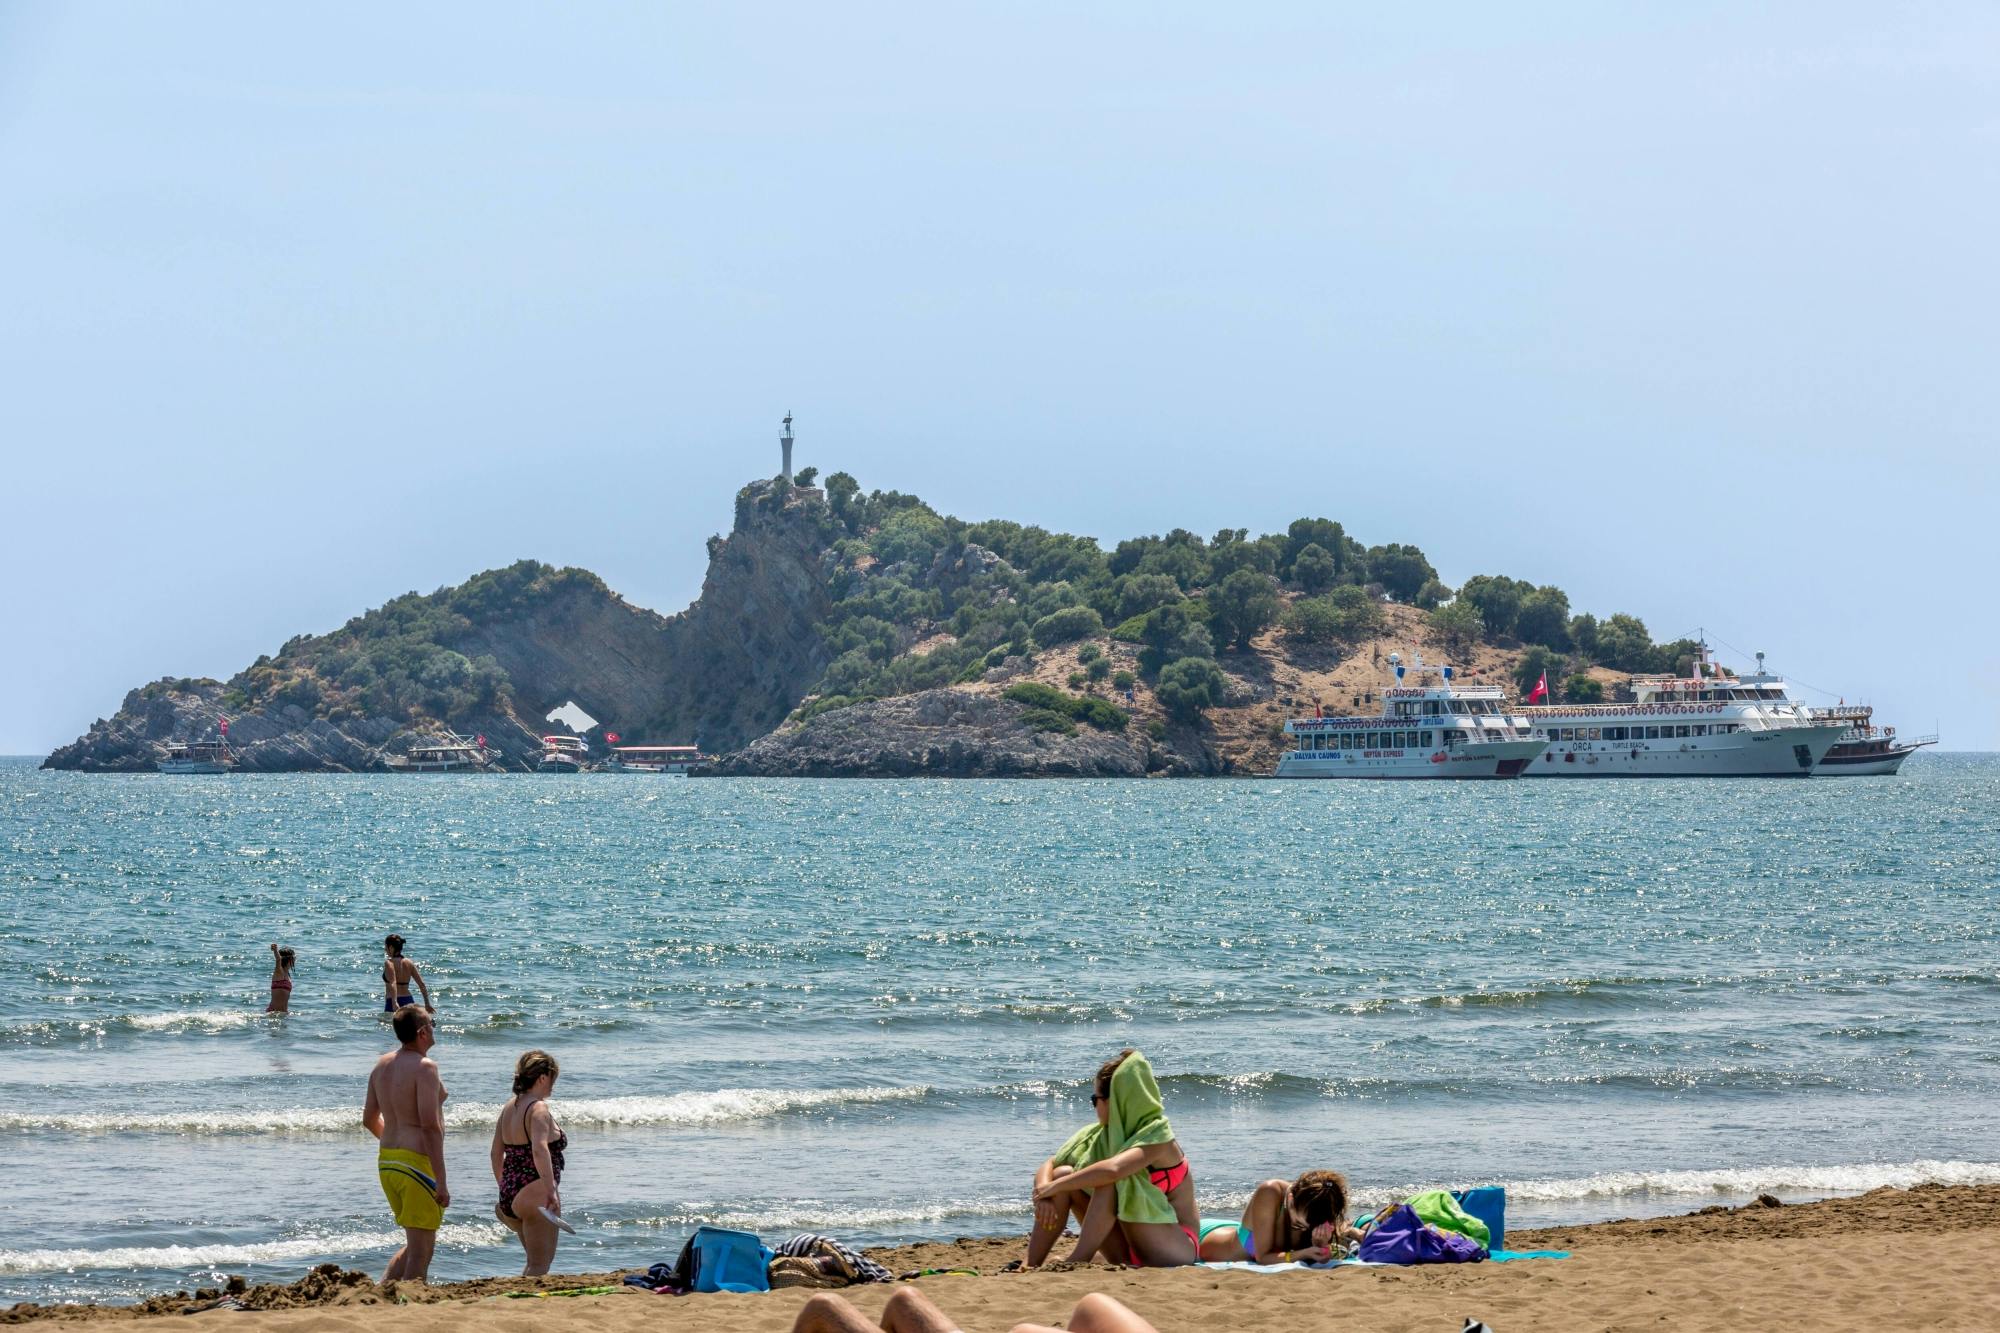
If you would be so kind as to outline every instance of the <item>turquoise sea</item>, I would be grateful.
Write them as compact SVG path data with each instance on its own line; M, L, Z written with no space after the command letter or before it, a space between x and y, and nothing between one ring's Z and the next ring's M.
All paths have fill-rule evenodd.
M563 1062L556 1106L571 1138L561 1269L668 1260L701 1220L781 1235L809 1228L864 1242L1019 1231L1031 1169L1089 1115L1087 1075L1124 1044L1152 1056L1207 1212L1238 1208L1255 1180L1324 1165L1347 1171L1364 1201L1431 1184L1507 1183L1516 1224L1684 1210L1770 1191L1791 1199L1922 1180L2000 1181L2000 756L1922 755L1897 778L1469 784L660 780L646 777L86 776L0 763L0 1144L11 1167L0 1200L0 1301L135 1297L239 1274L286 1280L324 1259L378 1270L396 1241L358 1119L370 1057L390 1044L378 1014L380 937L401 931L439 998L454 1194L435 1277L518 1271L520 1251L494 1220L485 1144L514 1056L543 1045ZM293 1013L264 1017L270 940L300 951Z

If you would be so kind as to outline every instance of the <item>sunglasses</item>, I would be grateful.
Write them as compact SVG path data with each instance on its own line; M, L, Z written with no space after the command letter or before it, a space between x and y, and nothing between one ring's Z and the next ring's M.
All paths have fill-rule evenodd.
M1108 1101L1108 1097L1093 1093L1090 1099L1091 1104L1094 1106Z

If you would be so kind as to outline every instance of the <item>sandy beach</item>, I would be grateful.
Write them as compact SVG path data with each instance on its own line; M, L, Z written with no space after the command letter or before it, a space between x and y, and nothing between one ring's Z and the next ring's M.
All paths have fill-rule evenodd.
M1457 1330L1470 1315L1501 1331L1810 1327L1822 1333L1893 1328L1992 1329L2000 1301L2000 1187L1928 1186L1795 1205L1718 1208L1681 1216L1509 1233L1509 1247L1569 1249L1569 1260L1410 1269L1374 1268L1264 1275L1193 1268L1153 1272L1099 1267L1008 1275L997 1270L1022 1250L1017 1238L966 1239L872 1251L890 1269L973 1268L980 1273L915 1279L971 1333L1007 1328L1021 1320L1056 1321L1087 1291L1113 1293L1169 1333L1308 1329ZM754 1295L658 1296L633 1287L606 1294L557 1297L555 1291L617 1282L616 1273L503 1279L385 1290L363 1276L328 1269L290 1286L253 1287L241 1296L249 1311L199 1315L237 1327L313 1333L458 1333L470 1329L527 1330L564 1326L601 1332L782 1333L810 1293L794 1290ZM7 1322L180 1322L195 1297L169 1295L137 1306L14 1307L0 1317ZM848 1291L860 1308L877 1312L895 1283Z

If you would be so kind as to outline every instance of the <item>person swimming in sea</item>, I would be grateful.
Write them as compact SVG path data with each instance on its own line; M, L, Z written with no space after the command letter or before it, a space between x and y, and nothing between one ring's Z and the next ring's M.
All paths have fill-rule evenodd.
M1066 1262L1087 1263L1100 1252L1113 1261L1160 1267L1194 1264L1199 1256L1197 1211L1191 1168L1168 1123L1150 1064L1143 1054L1128 1048L1096 1071L1092 1100L1097 1122L1077 1132L1037 1173L1034 1197L1036 1215L1026 1267L1039 1266L1073 1214L1080 1218L1080 1235Z
M436 1012L427 984L415 962L404 957L405 939L399 934L391 933L384 939L385 959L382 974L385 989L384 1014L394 1014L398 1009L415 1004L411 991L412 983L423 996L423 1007L432 1014Z
M1308 1170L1290 1183L1280 1179L1265 1180L1254 1191L1239 1223L1224 1219L1203 1219L1200 1224L1200 1258L1206 1262L1249 1261L1266 1264L1291 1262L1320 1263L1336 1256L1336 1248L1363 1237L1359 1229L1346 1224L1350 1194L1345 1176L1333 1170Z
M269 947L273 957L273 969L269 984L270 988L270 997L266 1013L287 1013L293 987L292 973L296 960L295 951L289 947L282 947L274 942Z
M568 1138L556 1123L547 1103L560 1070L555 1058L542 1050L530 1050L517 1059L512 1085L514 1094L498 1113L489 1157L499 1193L494 1215L521 1239L526 1258L523 1276L546 1275L556 1253L561 1209L559 1190Z

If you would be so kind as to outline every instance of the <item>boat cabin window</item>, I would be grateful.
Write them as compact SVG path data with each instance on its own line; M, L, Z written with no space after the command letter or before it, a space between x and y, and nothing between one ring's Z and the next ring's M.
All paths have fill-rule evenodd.
M1707 735L1709 730L1708 726L1703 724L1694 724L1692 727L1692 734L1698 737Z

